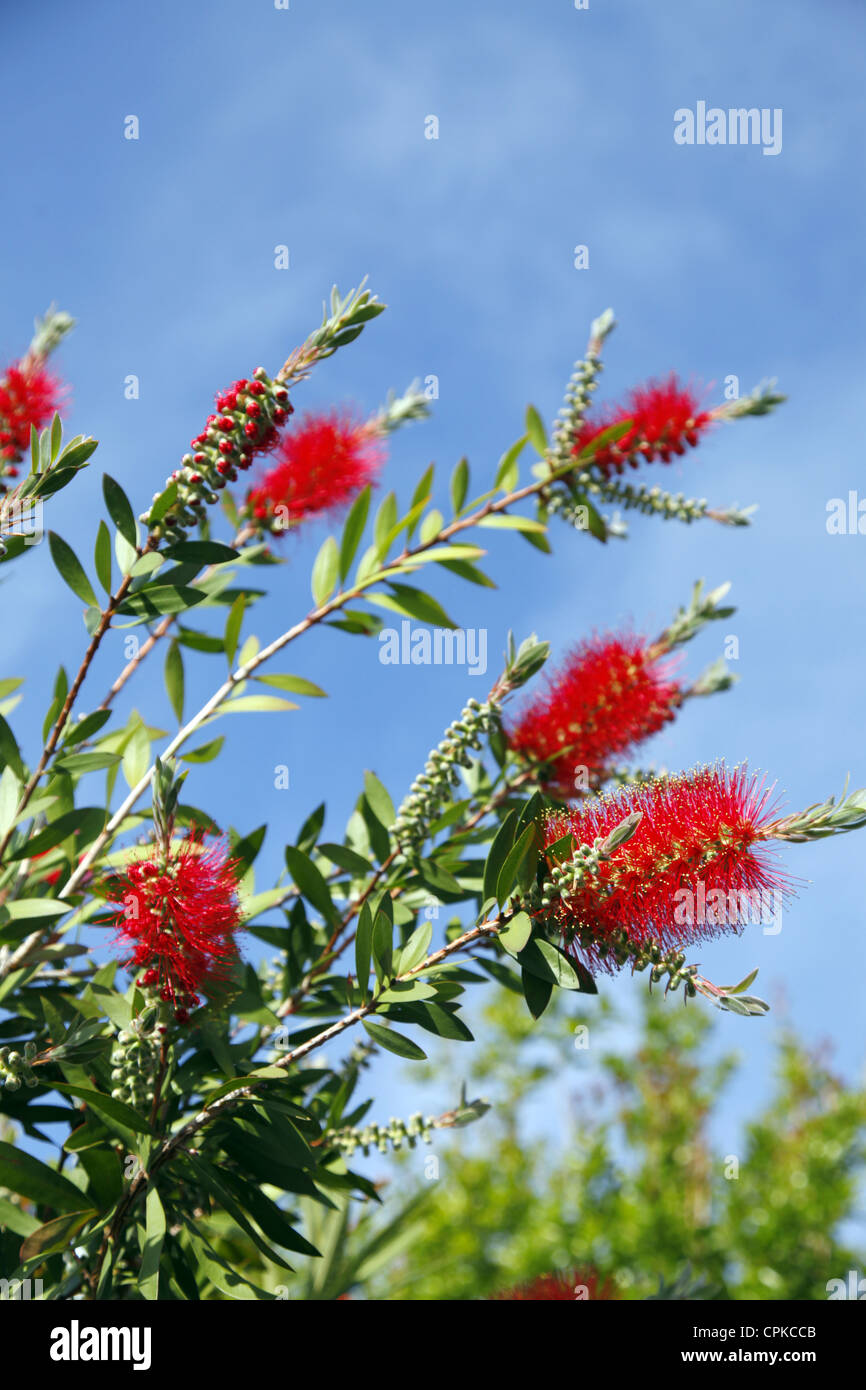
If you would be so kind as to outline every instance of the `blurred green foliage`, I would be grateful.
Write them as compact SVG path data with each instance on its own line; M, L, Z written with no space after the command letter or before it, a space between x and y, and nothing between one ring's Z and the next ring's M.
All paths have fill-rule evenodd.
M715 1020L696 1008L647 994L636 1036L600 1001L576 1020L573 999L561 999L535 1024L520 999L505 992L489 1004L469 1084L474 1095L490 1086L494 1107L476 1127L436 1139L431 1153L381 1161L399 1172L382 1192L386 1213L426 1188L427 1200L413 1210L412 1241L352 1290L351 1296L378 1299L477 1299L554 1269L591 1266L615 1280L621 1298L646 1298L687 1271L700 1296L721 1299L827 1299L827 1281L866 1266L866 1239L851 1249L866 1162L866 1089L850 1087L833 1074L825 1057L806 1048L791 1031L778 1034L774 1092L765 1109L742 1130L738 1152L719 1152L711 1140L712 1121L726 1085L747 1062L712 1048ZM444 1049L426 1070L440 1085L456 1059ZM427 1178L409 1182L408 1163L416 1171L426 1163ZM585 1080L573 1060L576 1055L586 1062Z

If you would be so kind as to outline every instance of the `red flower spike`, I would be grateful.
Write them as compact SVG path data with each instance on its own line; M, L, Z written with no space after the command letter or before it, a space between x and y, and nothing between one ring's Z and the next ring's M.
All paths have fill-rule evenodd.
M737 932L749 921L759 921L792 891L790 879L779 869L766 843L771 836L771 789L742 766L729 771L722 765L623 789L588 802L580 809L550 814L544 825L546 846L571 833L576 847L608 836L630 813L643 813L634 835L613 851L596 876L588 876L583 884L567 891L553 910L569 950L591 968L617 969L604 944L615 933L624 932L628 941L642 948L655 941L662 950L680 947L727 932Z
M572 451L576 456L592 444L604 431L621 422L630 421L630 427L617 441L601 448L593 460L604 474L621 473L627 463L636 468L641 461L652 462L657 455L665 464L675 455L682 455L687 447L694 447L713 422L712 413L701 410L697 393L680 383L673 372L666 381L654 382L633 389L624 405L609 409L594 420L590 418L584 421L575 439Z
M40 361L24 361L9 366L0 383L0 458L15 462L30 448L31 425L39 430L47 425L62 402L65 390L60 382Z
M617 1296L613 1284L608 1280L602 1282L596 1272L591 1270L564 1271L540 1276L533 1280L498 1293L493 1297L498 1300L531 1301L583 1301L616 1300Z
M673 719L682 698L681 686L671 678L671 664L652 657L646 640L638 636L609 634L588 639L573 650L559 669L547 677L545 687L525 708L508 734L511 748L532 760L550 764L542 773L545 790L565 801L600 780L609 768L612 759L625 754Z
M294 429L284 435L275 455L275 461L248 496L247 505L253 515L281 522L280 532L295 523L345 504L368 483L373 481L386 455L380 430L375 423L358 423L345 413L333 412L328 415L306 414Z
M178 1023L190 1003L197 1003L198 994L211 995L225 979L238 954L235 936L241 921L234 862L228 859L220 843L204 847L199 839L190 839L172 849L166 864L151 858L130 862L124 873L110 882L108 900L123 907L116 919L117 941L125 950L124 966L137 970L144 967L142 982L158 988L159 997L173 1004Z

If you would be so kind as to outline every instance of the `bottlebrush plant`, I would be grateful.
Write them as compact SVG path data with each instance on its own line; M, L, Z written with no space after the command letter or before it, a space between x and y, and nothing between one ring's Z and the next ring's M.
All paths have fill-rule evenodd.
M0 733L0 1277L41 1280L45 1299L195 1300L342 1297L401 1225L346 1248L352 1202L378 1202L377 1188L351 1167L355 1151L416 1143L482 1118L488 1105L465 1095L444 1115L385 1121L368 1117L367 1075L382 1050L423 1059L419 1036L471 1041L461 1010L464 993L482 983L519 990L537 1018L556 989L594 995L599 976L629 968L744 1017L767 1010L746 979L732 988L711 984L688 959L691 946L720 931L741 931L759 896L786 893L786 870L772 859L772 846L833 835L866 824L866 794L857 792L784 815L750 772L718 766L655 776L631 762L648 736L733 680L721 661L690 677L680 651L705 626L729 615L726 584L707 593L700 582L661 635L580 632L546 678L547 642L509 637L501 671L484 699L469 698L399 801L368 771L344 835L325 831L325 804L313 809L284 853L285 871L274 885L256 884L254 866L266 828L223 826L195 804L196 767L219 756L222 740L202 733L226 712L297 710L285 697L323 694L306 676L271 671L272 660L326 622L351 637L375 635L394 612L421 625L455 626L423 582L440 568L484 588L484 532L495 529L546 552L556 516L592 544L626 532L605 506L694 523L748 525L749 513L663 491L664 465L722 423L768 412L783 399L767 389L714 408L673 377L635 389L623 406L590 412L613 315L595 320L549 440L537 410L475 497L465 459L450 474L450 516L434 507L432 465L402 507L390 492L370 511L390 432L427 415L428 401L414 386L364 421L342 408L296 415L292 394L325 359L355 340L384 307L364 286L342 298L334 291L321 323L272 376L258 366L216 394L214 409L146 506L106 473L91 573L55 529L46 533L56 571L84 609L83 653L47 694L42 746L23 750L9 721L19 678L4 680ZM97 440L79 436L64 445L57 408L63 389L45 364L72 322L52 309L24 357L0 377L0 446L5 469L0 508L3 565L19 560L58 511L53 497L93 460ZM245 630L265 577L278 584L288 530L296 565L308 518L344 514L312 562L312 607L261 643ZM179 730L164 736L134 713L124 725L115 717L116 699L158 647ZM98 704L88 675L107 632L138 628L140 645ZM230 672L195 713L185 713L185 665L227 656ZM613 1291L580 1275L551 1271L551 1278L503 1298L572 1297L575 1280L606 1299ZM430 899L448 907L450 919L435 941ZM294 1274L297 1256L319 1273ZM537 456L521 478L524 452Z

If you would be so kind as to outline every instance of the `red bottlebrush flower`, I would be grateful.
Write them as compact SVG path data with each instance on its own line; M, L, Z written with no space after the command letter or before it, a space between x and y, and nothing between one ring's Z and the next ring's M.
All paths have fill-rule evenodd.
M633 389L624 405L611 408L595 419L586 419L577 434L572 452L577 455L594 442L604 431L621 422L631 421L629 429L615 442L601 448L593 461L606 474L622 472L626 463L636 468L641 461L651 462L657 457L667 464L674 455L683 455L688 447L695 447L713 421L711 413L700 409L698 397L694 391L680 383L673 372L666 381L655 382Z
M385 457L381 427L377 422L358 423L346 413L334 411L327 415L306 414L296 427L284 435L277 449L274 462L248 496L247 506L254 519L267 525L276 522L278 534L307 518L343 505L375 477Z
M545 687L523 711L508 735L511 748L529 758L550 764L542 774L545 788L552 794L566 801L604 775L613 757L622 756L673 718L682 698L681 686L670 678L671 664L653 657L646 640L638 636L609 634L589 639L574 649L560 668L546 678Z
M16 462L30 446L31 425L39 430L48 424L61 403L64 392L61 382L47 370L40 360L25 360L8 367L0 383L0 459Z
M617 1297L614 1286L609 1280L601 1281L597 1273L591 1270L564 1271L543 1275L531 1281L498 1293L493 1297L498 1300L533 1301L614 1301Z
M198 838L190 838L172 849L164 863L155 855L131 862L109 885L109 901L123 905L124 912L116 918L117 942L126 947L125 967L143 970L142 983L155 989L161 998L173 1005L178 1021L185 1023L189 1008L198 1004L198 993L210 994L223 982L238 954L235 937L241 921L234 864L219 843L204 847Z
M590 801L578 810L550 814L544 827L547 846L566 835L573 835L575 848L606 837L629 815L639 811L643 815L632 837L615 849L596 875L565 891L552 913L561 926L566 946L591 968L601 965L610 970L618 968L607 947L611 938L622 932L631 944L644 947L655 941L661 949L679 948L726 931L738 932L748 921L759 921L791 892L790 880L779 870L766 844L772 837L770 791L758 777L740 766L730 771L721 765L617 791Z

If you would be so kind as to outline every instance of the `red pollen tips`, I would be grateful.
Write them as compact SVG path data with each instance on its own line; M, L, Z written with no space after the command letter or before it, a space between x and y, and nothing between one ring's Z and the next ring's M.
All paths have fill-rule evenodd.
M198 1003L197 994L211 995L226 978L238 955L235 935L241 924L234 865L218 842L206 847L197 839L189 839L173 848L164 863L152 851L152 857L133 861L109 885L108 899L123 909L116 917L117 943L124 949L124 964L131 969L143 969L139 984L154 988L160 999L173 1005L177 1022L187 1021L189 1005Z
M540 693L524 709L507 734L512 748L532 761L542 763L541 780L547 792L565 801L591 789L608 772L612 760L631 752L639 742L655 733L674 717L683 695L679 684L670 678L671 664L652 657L647 642L640 636L608 634L586 640L573 650L560 667L548 676Z
M617 1294L610 1280L602 1280L593 1269L565 1271L547 1274L494 1295L495 1300L534 1301L583 1301L616 1300Z
M358 423L346 413L334 411L327 415L306 414L296 427L284 434L274 456L275 461L247 496L247 510L258 519L268 518L274 531L279 534L308 517L330 511L347 503L368 483L374 481L386 455L381 432L374 423Z
M585 420L574 441L572 452L577 455L593 444L603 432L620 423L630 422L628 429L617 441L600 447L593 460L603 473L621 473L627 464L636 468L641 461L651 462L657 457L666 464L675 455L682 455L688 447L694 447L713 422L711 413L701 409L697 393L680 383L673 372L666 381L654 382L633 389L623 405L611 408L596 418Z
M8 367L0 382L0 458L14 463L29 449L31 426L39 430L46 426L62 403L65 391L60 381L40 362L30 360L16 363Z
M724 932L737 932L750 921L776 920L782 903L792 892L790 879L779 869L767 844L772 812L770 791L759 777L740 766L730 771L720 764L591 799L580 809L550 814L543 829L547 846L570 834L576 848L606 838L630 813L641 812L641 820L631 838L614 850L598 871L567 891L552 910L567 947L590 967L616 968L607 946L620 932L638 948L656 942L661 949L679 948Z

